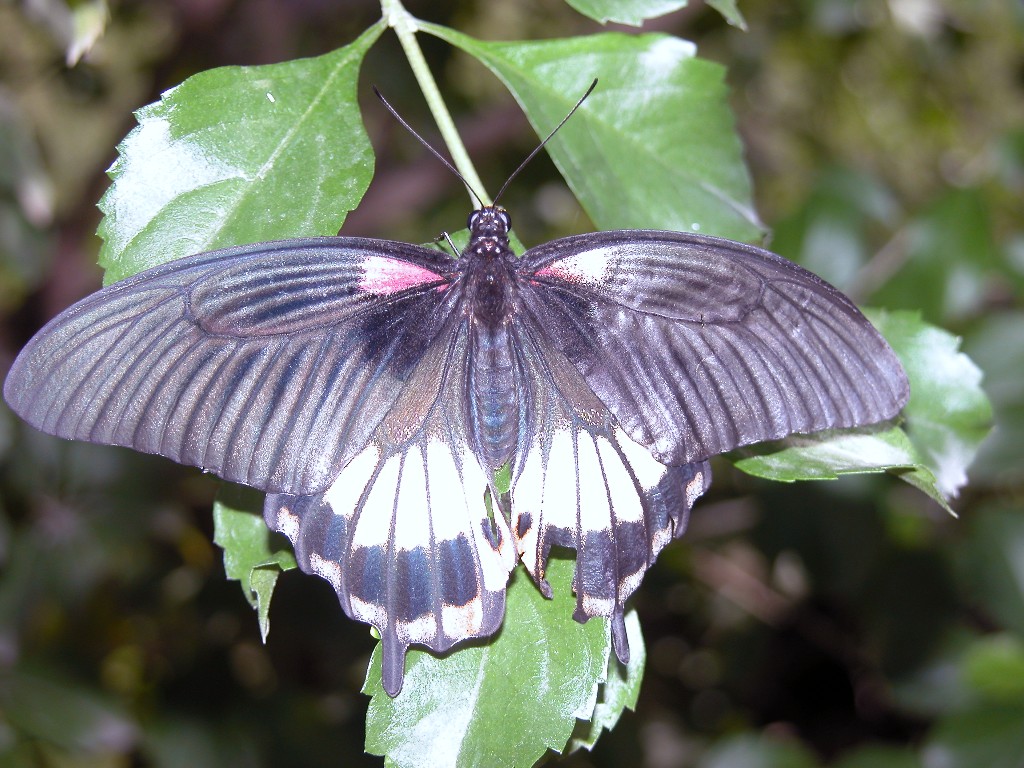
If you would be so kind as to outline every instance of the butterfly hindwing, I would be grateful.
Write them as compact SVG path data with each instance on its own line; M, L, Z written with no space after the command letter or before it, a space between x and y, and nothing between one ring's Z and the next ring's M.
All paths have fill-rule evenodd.
M408 376L447 311L437 287L446 285L453 261L436 251L407 244L347 238L320 238L245 246L179 260L107 287L60 315L33 339L18 358L5 384L4 396L17 413L39 429L62 437L131 447L213 471L224 478L262 489L303 495L323 491L348 459L361 449L393 403L400 383Z
M402 686L405 651L416 642L440 653L463 639L492 635L502 623L507 578L515 563L514 544L504 516L496 510L490 515L484 499L491 479L470 448L463 393L467 374L465 322L452 322L450 331L440 335L409 376L392 408L363 451L350 460L326 493L308 497L269 496L264 510L268 524L292 539L302 569L326 578L335 589L348 616L376 626L382 639L384 689L395 696Z
M552 546L576 549L576 566L573 588L577 598L576 620L583 622L596 615L610 619L616 654L625 663L629 655L624 626L624 605L662 549L672 538L683 534L692 505L711 483L710 469L706 460L672 468L661 464L617 427L610 413L561 353L548 347L546 333L540 328L520 323L517 335L530 395L527 425L514 468L511 492L512 530L521 559L547 597L552 593L543 576Z
M906 401L910 392L902 368L887 344L847 297L809 272L767 251L728 240L669 232L631 231L595 233L557 240L527 251L520 263L523 305L535 324L548 330L553 345L566 355L629 436L667 464L686 465L749 443L825 429L867 424L893 417Z

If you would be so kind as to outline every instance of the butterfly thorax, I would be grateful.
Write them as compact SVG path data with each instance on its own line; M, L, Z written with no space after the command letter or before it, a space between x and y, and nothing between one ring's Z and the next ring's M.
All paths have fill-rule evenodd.
M515 348L511 334L517 278L508 238L510 219L503 209L491 206L474 212L469 219L471 239L462 256L469 322L468 406L474 447L484 466L496 468L507 462L515 450L519 431L521 395Z

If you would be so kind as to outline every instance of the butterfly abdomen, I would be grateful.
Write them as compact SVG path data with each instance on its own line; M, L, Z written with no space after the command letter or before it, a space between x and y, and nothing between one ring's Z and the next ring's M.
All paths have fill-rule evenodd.
M514 294L516 282L512 255L508 247L507 237L490 234L476 234L466 251L465 274L470 322L470 344L467 371L469 423L477 456L484 466L495 469L507 462L515 451L519 434L521 403L521 377L517 368L517 357L511 331L515 302ZM491 219L487 216L481 216L485 223Z
M477 324L473 328L470 343L470 364L468 368L469 421L478 455L484 465L493 468L499 467L507 461L515 450L518 438L521 396L519 384L521 379L516 368L516 359L509 333L505 327L493 328Z

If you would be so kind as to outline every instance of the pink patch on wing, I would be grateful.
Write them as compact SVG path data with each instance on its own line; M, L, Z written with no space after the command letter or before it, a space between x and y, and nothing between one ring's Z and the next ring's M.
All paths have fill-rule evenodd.
M611 274L611 268L610 259L614 254L598 249L580 253L558 260L534 273L536 277L551 277L561 280L578 284L601 285L607 282Z
M380 295L388 295L443 279L440 275L417 265L401 260L378 256L369 256L362 262L363 275L359 282L359 290Z

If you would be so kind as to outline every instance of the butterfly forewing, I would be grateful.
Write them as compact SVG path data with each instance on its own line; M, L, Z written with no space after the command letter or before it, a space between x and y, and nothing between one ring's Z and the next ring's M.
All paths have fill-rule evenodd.
M5 383L4 397L32 425L62 437L130 447L214 471L223 478L271 491L305 494L324 490L390 410L399 389L441 324L436 315L446 309L436 289L447 284L454 261L434 250L384 241L326 238L247 246L180 260L113 285L89 297L55 319L23 350Z
M558 240L528 251L522 260L524 314L549 333L552 345L566 356L632 439L651 450L658 460L671 465L688 464L749 443L818 430L867 424L894 417L909 396L904 370L885 341L846 297L807 271L767 251L726 240L668 232L630 231L597 233Z

